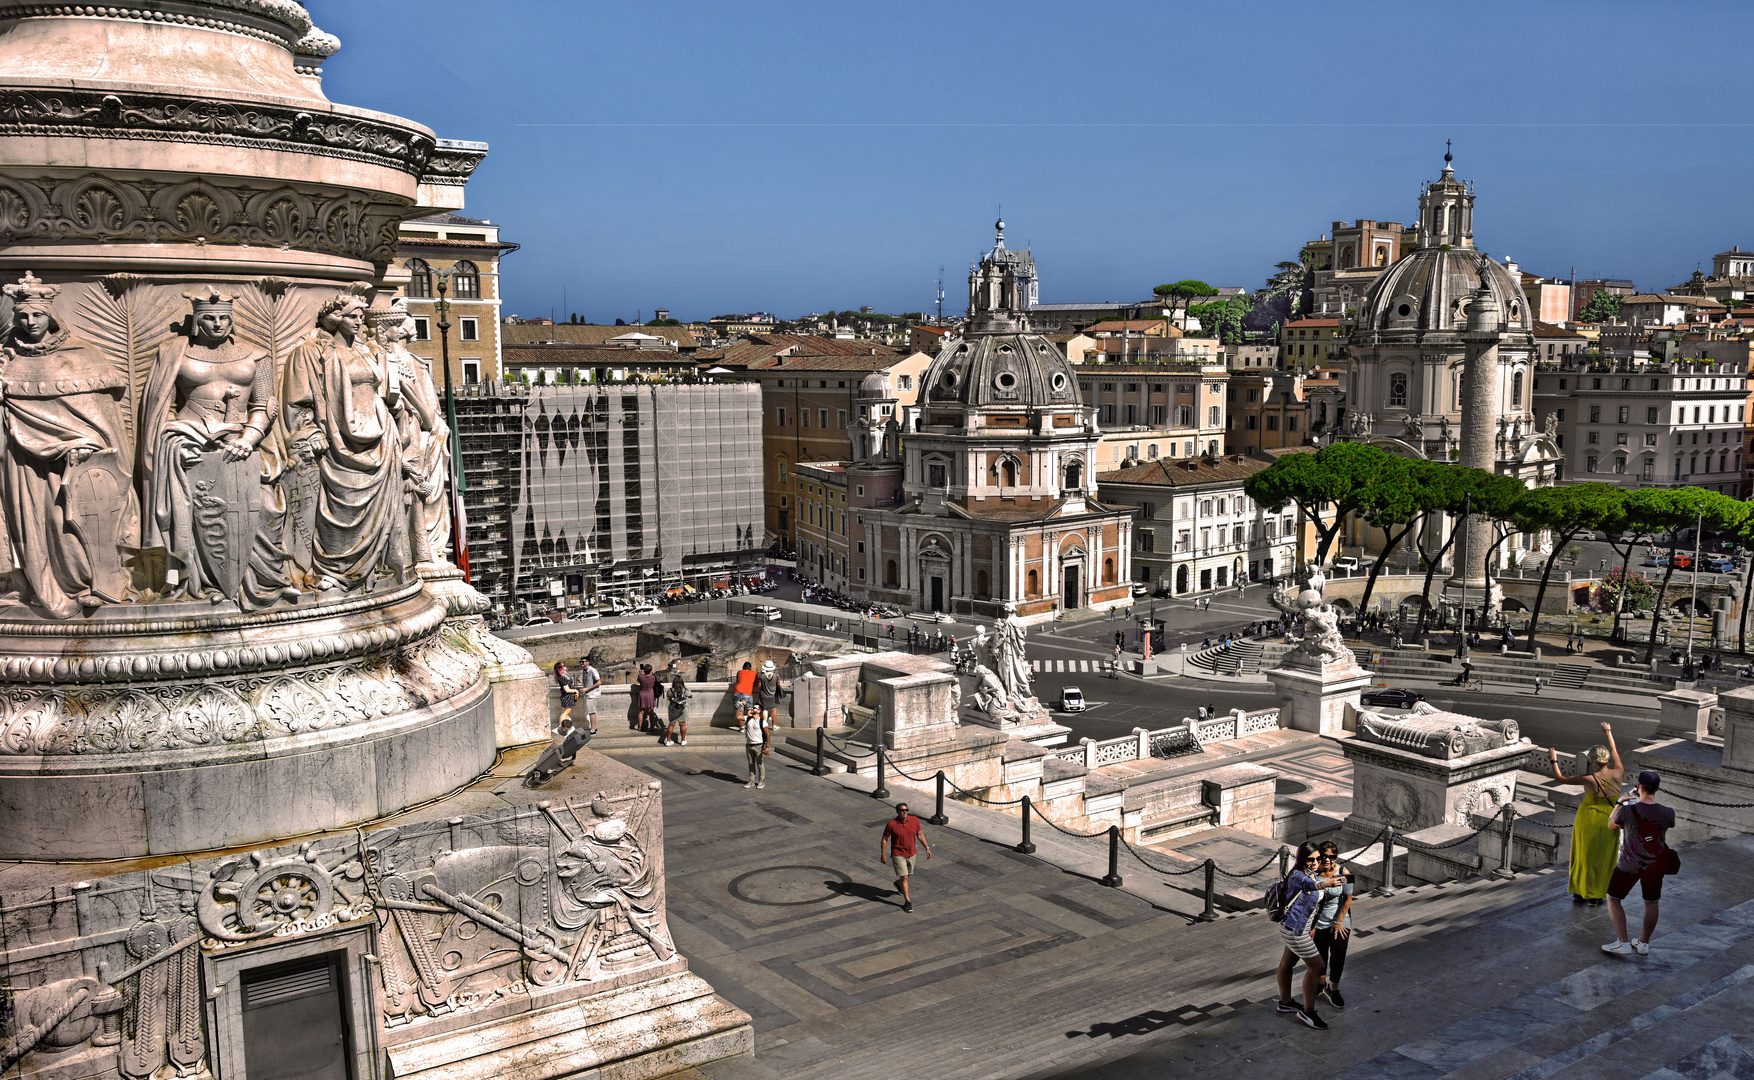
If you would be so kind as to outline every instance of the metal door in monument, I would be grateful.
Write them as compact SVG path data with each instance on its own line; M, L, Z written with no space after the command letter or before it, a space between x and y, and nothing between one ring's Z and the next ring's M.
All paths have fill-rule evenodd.
M944 607L944 581L942 577L935 576L930 579L930 610L934 612L942 611Z
M244 973L242 1019L245 1067L249 1080L352 1080L346 1012L341 975L335 956L329 955Z

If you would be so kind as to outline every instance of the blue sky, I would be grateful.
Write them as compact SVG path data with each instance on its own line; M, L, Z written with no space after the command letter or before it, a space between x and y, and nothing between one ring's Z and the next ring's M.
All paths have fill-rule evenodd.
M1252 288L1337 219L1412 220L1421 181L1438 174L1445 138L1455 139L1458 174L1477 183L1476 242L1538 274L1632 278L1643 289L1671 286L1732 243L1753 248L1754 117L1745 106L1747 6L1733 2L1201 3L848 3L310 0L313 17L344 44L324 68L331 99L414 118L446 137L489 141L493 152L468 186L468 214L491 219L522 248L503 263L506 312L611 321L664 306L683 319L762 309L786 316L867 305L893 312L928 309L942 264L949 310L962 310L968 261L989 244L996 206L1003 203L1010 246L1034 246L1044 302L1127 300L1180 277Z

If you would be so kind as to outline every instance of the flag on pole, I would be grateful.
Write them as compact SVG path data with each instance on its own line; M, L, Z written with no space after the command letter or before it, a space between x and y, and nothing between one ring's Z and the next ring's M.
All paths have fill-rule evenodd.
M454 400L447 402L449 415L452 489L451 500L452 504L454 563L463 573L465 582L472 583L469 562L464 504L465 477L462 463L460 441L457 431Z

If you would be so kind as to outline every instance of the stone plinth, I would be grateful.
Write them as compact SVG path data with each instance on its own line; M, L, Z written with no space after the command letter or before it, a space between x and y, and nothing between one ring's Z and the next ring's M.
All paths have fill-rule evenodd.
M1359 707L1361 692L1370 685L1374 677L1352 665L1331 665L1319 670L1302 667L1283 667L1269 670L1264 674L1278 689L1281 702L1281 727L1321 734L1334 734L1344 729L1348 706L1355 710Z
M1658 695L1659 707L1659 722L1656 734L1657 739L1677 738L1696 741L1708 735L1710 715L1718 700L1717 695L1693 690L1676 690Z
M1754 690L1739 689L1722 695L1719 700L1725 710L1722 763L1724 767L1754 774Z
M1399 835L1446 824L1476 827L1515 799L1516 774L1528 758L1529 745L1518 742L1458 757L1438 758L1407 749L1372 742L1360 737L1348 737L1337 740L1353 769L1353 811L1342 824L1342 847L1357 846L1375 837L1384 826L1392 826Z
M1276 770L1252 763L1244 762L1203 772L1199 776L1202 789L1202 801L1217 810L1217 825L1269 837L1275 836L1275 785L1279 775Z

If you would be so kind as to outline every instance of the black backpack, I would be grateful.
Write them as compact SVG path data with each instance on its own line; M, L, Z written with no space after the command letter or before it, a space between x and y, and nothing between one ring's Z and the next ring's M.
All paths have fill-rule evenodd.
M1286 878L1280 878L1268 887L1265 898L1268 918L1271 922L1280 923L1284 919L1290 898Z

